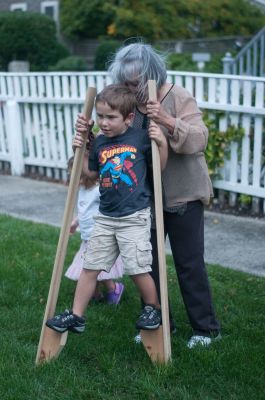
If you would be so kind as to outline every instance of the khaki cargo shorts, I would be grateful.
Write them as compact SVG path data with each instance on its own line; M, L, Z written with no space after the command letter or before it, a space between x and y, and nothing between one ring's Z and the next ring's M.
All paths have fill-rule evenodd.
M124 273L130 275L135 275L151 271L152 257L152 247L150 241L150 225L151 221L150 214L150 208L146 208L128 216L116 218L106 216L100 213L94 217L95 224L84 255L84 261L83 268L94 270L102 270L109 272L120 253L124 266Z

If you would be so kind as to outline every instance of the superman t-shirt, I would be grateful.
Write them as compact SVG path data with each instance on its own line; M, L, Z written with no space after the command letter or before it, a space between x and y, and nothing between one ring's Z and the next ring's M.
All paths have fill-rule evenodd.
M132 214L135 212L150 206L151 191L147 177L147 170L151 163L151 142L146 130L133 128L129 127L126 132L121 135L111 138L101 135L97 136L90 151L89 158L89 169L92 171L98 171L100 179L100 203L99 210L102 214L113 217L120 217Z

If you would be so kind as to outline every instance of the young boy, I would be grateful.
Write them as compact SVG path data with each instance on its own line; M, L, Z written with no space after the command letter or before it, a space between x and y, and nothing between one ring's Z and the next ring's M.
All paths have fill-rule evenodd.
M83 269L77 284L72 312L68 310L46 321L46 325L52 329L61 332L68 330L81 334L85 328L84 312L95 290L98 274L103 270L108 272L120 253L124 266L124 272L131 276L143 300L146 305L136 324L136 329L157 329L161 322L161 311L154 282L150 274L152 261L150 237L150 200L151 194L147 178L147 168L151 161L151 142L150 138L156 141L160 153L161 169L165 167L167 159L167 142L165 136L156 124L151 124L148 137L146 130L135 129L130 126L133 119L136 102L135 96L126 86L116 85L110 85L97 95L96 102L97 121L102 133L97 136L90 150L89 161L89 167L85 166L85 172L91 179L100 178L100 201L99 212L95 219L95 225L89 241L84 260ZM75 147L81 146L84 140L80 133L82 129L76 124L77 133L73 143Z

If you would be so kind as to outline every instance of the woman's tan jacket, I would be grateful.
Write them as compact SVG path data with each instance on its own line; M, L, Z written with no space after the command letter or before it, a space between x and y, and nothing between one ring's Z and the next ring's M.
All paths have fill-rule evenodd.
M187 90L181 87L174 85L165 97L161 103L166 112L176 118L175 128L173 134L170 134L167 129L162 126L160 126L168 139L169 145L169 149L167 165L162 174L162 182L164 197L164 205L165 209L177 206L180 203L189 201L200 200L205 204L209 204L209 200L213 195L212 186L204 154L207 145L208 135L208 131L202 119L202 114L198 107L195 99L191 96Z

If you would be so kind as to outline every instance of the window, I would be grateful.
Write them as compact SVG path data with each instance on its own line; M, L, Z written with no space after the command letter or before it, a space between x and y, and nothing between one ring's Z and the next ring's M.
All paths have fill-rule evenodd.
M50 17L57 22L58 22L58 1L42 1L41 4L41 13L42 13Z
M27 4L25 3L13 3L15 4L11 4L10 7L10 11L27 11Z

